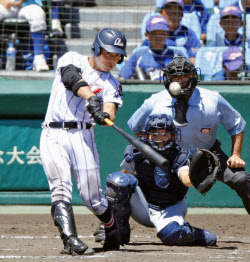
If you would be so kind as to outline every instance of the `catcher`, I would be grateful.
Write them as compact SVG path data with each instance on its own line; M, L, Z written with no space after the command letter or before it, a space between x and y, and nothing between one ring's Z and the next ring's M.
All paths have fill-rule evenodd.
M166 115L160 115L156 114L150 116L147 120L143 131L139 139L146 143L169 160L170 166L163 170L158 167L147 159L131 145L127 146L124 153L124 160L121 165L122 172L117 171L111 174L107 177L106 192L106 197L112 205L116 215L119 231L120 239L120 243L125 244L129 243L130 235L129 217L132 216L135 221L147 227L154 227L157 231L157 237L161 240L164 245L212 246L216 245L216 236L213 232L203 229L195 228L185 221L185 216L187 212L186 195L189 187L192 186L189 175L189 150L184 149L177 143L180 138L180 131ZM204 162L209 159L203 151L198 151L191 162L192 167L192 161ZM104 239L104 232L101 224L94 235L96 242ZM217 166L212 164L209 174L216 173ZM209 156L212 154L206 152ZM197 168L193 171L197 172Z

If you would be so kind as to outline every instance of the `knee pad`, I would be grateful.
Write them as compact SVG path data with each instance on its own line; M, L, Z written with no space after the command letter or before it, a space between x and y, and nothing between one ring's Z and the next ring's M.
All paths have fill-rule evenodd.
M121 244L125 244L129 242L130 234L129 218L131 214L130 200L133 192L135 192L135 189L138 184L137 179L133 176L129 174L118 171L110 174L106 179L107 183L105 189L105 195L111 205L114 214L116 218L117 224L117 228L118 228L121 240Z
M135 192L135 189L138 184L138 182L136 178L132 175L127 173L123 173L119 171L118 171L111 173L106 179L107 183L105 189L105 195L108 200L113 204L118 203L127 203L131 199L131 195Z
M213 232L201 229L195 228L190 225L187 223L181 226L177 222L173 221L160 231L158 232L157 237L162 241L164 245L168 245L170 246L174 245L179 246L212 246L216 244L216 240L217 240L216 236Z
M158 232L157 237L160 238L160 239L164 245L172 246L173 245L178 245L176 246L183 245L192 245L193 241L192 232L189 227L180 226L176 221L174 221L170 223L160 231Z

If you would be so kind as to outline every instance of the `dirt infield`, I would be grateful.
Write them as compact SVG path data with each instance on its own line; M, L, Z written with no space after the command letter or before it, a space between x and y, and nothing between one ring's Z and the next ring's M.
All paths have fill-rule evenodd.
M101 261L110 262L125 261L131 262L144 261L142 262L181 261L189 262L200 261L204 262L209 261L231 261L250 261L250 236L249 215L212 214L198 215L187 215L186 219L191 225L208 229L214 231L218 237L218 242L216 247L173 247L163 246L157 238L155 230L146 228L141 226L131 219L131 243L123 247L118 251L103 252L101 245L99 243L95 243L92 235L98 224L97 218L92 215L75 215L76 219L79 237L96 251L95 255L91 256L70 256L61 254L62 246L61 238L59 238L57 229L53 224L50 215L4 215L0 216L0 261L78 261L83 259L88 261L97 262Z

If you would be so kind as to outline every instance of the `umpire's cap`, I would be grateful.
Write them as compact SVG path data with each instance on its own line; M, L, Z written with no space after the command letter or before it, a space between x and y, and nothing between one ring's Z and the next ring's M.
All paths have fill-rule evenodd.
M122 55L120 60L119 62L120 64L123 60L123 56L127 56L126 49L126 38L123 32L120 31L115 29L109 28L104 28L97 33L96 37L91 49L92 49L92 56L96 56L100 55L100 48L102 48L111 53L117 53Z

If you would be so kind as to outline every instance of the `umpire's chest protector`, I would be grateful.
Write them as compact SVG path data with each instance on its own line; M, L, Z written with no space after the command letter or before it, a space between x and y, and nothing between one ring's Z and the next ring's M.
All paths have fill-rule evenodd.
M146 159L143 160L135 163L135 168L139 185L143 192L147 201L152 204L157 206L164 207L175 204L178 200L179 201L183 199L187 192L188 188L183 185L178 178L176 174L171 174L169 183L170 182L169 186L165 188L161 188L156 185L154 178L154 171L156 166L152 163Z

